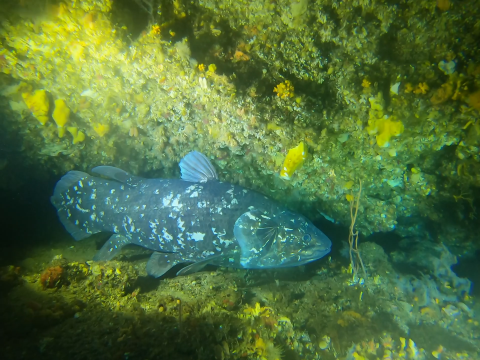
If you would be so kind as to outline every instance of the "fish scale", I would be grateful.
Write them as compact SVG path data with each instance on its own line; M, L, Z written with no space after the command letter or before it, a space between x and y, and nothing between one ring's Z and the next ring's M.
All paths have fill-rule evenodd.
M249 268L263 268L299 265L322 256L330 250L330 240L301 215L292 213L264 195L237 185L218 181L214 167L202 153L191 152L181 161L182 179L145 179L131 175L120 169L104 166L95 168L91 171L107 178L101 178L77 171L70 171L58 182L51 200L57 209L60 220L67 230L77 241L99 232L110 232L114 233L94 257L96 261L110 260L120 252L122 247L128 244L135 244L155 251L147 264L148 274L159 277L177 263L193 263L179 272L185 274L197 271L207 264ZM298 253L307 246L311 254ZM272 226L276 231L265 231L265 226ZM306 233L310 241L302 240ZM311 244L312 233L314 240Z

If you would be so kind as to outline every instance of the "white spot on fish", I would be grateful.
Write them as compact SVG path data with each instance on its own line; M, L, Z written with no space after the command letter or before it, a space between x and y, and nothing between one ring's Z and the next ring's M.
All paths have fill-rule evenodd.
M210 256L215 254L216 253L206 250L202 252L201 256L204 258L206 258Z
M75 225L79 225L79 221L77 220L75 220Z
M163 227L162 231L162 235L164 239L170 242L172 239L173 241L173 236L168 233L165 227L164 229Z
M96 214L94 213L93 213L92 214L90 217L93 222L96 218Z
M177 225L178 227L181 231L182 233L185 229L184 224L184 221L181 221L183 220L179 217L177 220Z
M255 248L253 246L250 250L250 252L252 252L256 254L260 252Z
M203 233L197 232L193 232L195 233L187 233L188 237L190 240L199 241L203 241L205 234Z
M140 213L140 218L143 218L144 216L143 212L141 215Z
M215 234L220 241L220 244L224 244L226 246L224 247L229 247L233 242L232 240L224 239L223 238L224 235L226 235L226 231L224 228L220 233L220 231L215 233Z
M206 201L202 201L197 203L198 208L205 208L206 206Z
M79 186L83 188L83 182L81 180L78 182Z
M142 205L142 209L145 210L146 209L146 205Z
M251 221L252 220L256 221L259 219L253 215L249 212L248 212L246 213L245 213L248 217Z
M112 194L116 193L115 192L115 189L111 189L110 192Z
M95 210L96 209L96 205L92 205L92 210Z
M199 196L197 195L199 195L197 191L194 191L190 196L190 198L197 197Z
M75 207L83 213L88 213L89 211L89 210L82 208L81 208L77 203Z
M72 188L76 191L79 189L77 188L79 187L75 186Z
M231 203L232 205L237 204L238 204L238 203L237 199L233 198L235 199L232 199Z
M172 202L172 207L174 207L176 211L179 211L183 205L184 204L179 203L179 201L181 196L179 193L174 200Z
M193 191L194 189L195 191L196 186L194 185L189 186L187 189L186 187L185 193L187 193L187 194Z
M116 224L113 228L113 232L118 233L118 227Z
M82 204L82 199L80 198L78 198L77 202L78 200L78 204Z
M169 206L171 201L173 197L173 193L171 193L168 195L164 198L163 198L162 202L164 207Z
M159 189L156 189L154 192L154 194L159 194L160 193Z

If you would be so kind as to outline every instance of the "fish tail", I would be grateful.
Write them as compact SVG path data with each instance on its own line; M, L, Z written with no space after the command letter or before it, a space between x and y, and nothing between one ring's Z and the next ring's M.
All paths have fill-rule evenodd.
M75 197L71 193L72 197L67 194L74 189L77 189L83 182L87 182L90 177L87 173L76 171L70 171L62 177L56 184L53 195L50 199L51 203L53 204L57 211L58 216L62 224L75 240L81 240L90 236L97 231L89 232L85 229L83 229L74 222L72 216L73 207L75 206Z

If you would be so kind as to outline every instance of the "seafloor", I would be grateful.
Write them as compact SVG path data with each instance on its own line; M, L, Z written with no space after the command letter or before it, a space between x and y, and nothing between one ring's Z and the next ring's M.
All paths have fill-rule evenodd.
M10 359L436 359L480 359L480 319L476 283L479 279L480 133L480 7L478 1L456 0L114 0L2 0L0 15L0 296L0 357ZM87 171L98 165L112 165L144 177L179 177L178 161L193 149L208 155L222 179L268 195L308 217L333 240L331 255L301 268L250 271L211 268L190 276L174 277L175 270L159 281L145 274L146 251L131 248L113 262L97 263L90 261L104 237L75 242L61 227L48 200L56 180L71 169ZM360 253L366 269L354 276L347 256L351 207L362 188L354 230L360 233Z
M360 248L368 274L367 278L354 282L346 260L339 254L302 267L274 270L236 270L214 267L189 276L175 277L175 269L161 279L154 279L145 273L145 264L150 252L132 248L124 251L123 255L114 261L97 263L89 261L105 237L75 243L60 231L52 231L50 240L36 246L30 245L14 255L11 249L2 248L2 263L16 256L15 265L2 267L0 271L1 296L0 301L2 359L313 359L480 359L480 308L476 299L468 295L471 282L454 274L449 268L457 259L442 245L411 239L387 255L380 245L365 241Z

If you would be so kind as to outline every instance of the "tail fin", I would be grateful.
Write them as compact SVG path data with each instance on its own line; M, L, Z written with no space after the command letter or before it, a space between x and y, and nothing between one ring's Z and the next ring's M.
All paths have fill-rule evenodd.
M85 181L90 176L86 173L78 171L70 171L62 177L56 184L53 195L50 199L51 202L57 210L58 217L65 228L72 236L76 240L82 240L92 235L88 233L73 223L69 218L71 217L69 209L69 203L66 193L83 180Z

